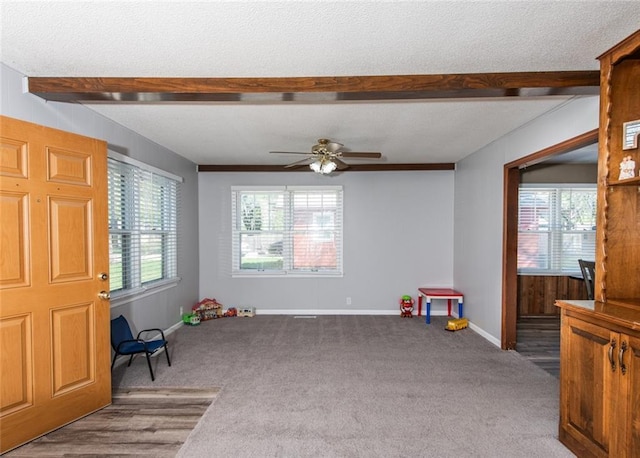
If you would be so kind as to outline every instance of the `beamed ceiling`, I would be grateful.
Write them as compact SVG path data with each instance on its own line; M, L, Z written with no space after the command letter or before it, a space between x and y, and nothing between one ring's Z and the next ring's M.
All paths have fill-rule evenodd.
M381 166L394 170L449 169L456 162L541 115L581 98L598 96L599 73L596 57L637 29L640 5L637 1L604 2L532 1L312 2L3 2L0 7L2 25L1 62L28 77L28 91L53 103L80 103L199 164L202 170L276 170L298 158L268 153L272 150L308 152L320 137L343 143L348 151L382 151L381 161L351 160L352 170L374 170ZM117 148L117 139L107 139Z

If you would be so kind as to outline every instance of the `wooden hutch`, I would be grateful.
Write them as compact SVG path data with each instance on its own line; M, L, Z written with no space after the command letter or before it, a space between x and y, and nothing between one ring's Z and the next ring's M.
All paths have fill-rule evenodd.
M623 458L640 457L640 152L637 127L640 123L640 29L600 57L601 75L598 181L598 203L595 301L557 301L562 317L561 350L559 439L579 457L610 457ZM621 163L628 156L637 163L632 178L620 179Z

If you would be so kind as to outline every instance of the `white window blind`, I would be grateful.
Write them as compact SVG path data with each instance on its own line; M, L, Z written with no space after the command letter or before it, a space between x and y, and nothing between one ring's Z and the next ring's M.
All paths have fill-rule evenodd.
M273 275L342 275L343 192L341 187L232 187L232 264L232 273L237 274Z
M133 164L130 159L125 162L109 156L108 162L109 230L110 276L110 288L112 293L133 292L163 281L177 278L177 227L179 203L179 178L167 173L161 173L156 169L139 164Z
M579 272L578 259L595 260L596 186L579 187L521 187L519 193L518 246L518 269L519 273L566 274Z

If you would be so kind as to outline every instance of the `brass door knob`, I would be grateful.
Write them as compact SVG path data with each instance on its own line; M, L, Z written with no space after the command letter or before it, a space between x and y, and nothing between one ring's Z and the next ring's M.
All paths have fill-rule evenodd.
M104 290L99 293L98 292L98 297L102 300L109 300L110 298L110 293Z
M103 272L98 275L98 277L101 281L105 281L108 280L109 276L108 274Z

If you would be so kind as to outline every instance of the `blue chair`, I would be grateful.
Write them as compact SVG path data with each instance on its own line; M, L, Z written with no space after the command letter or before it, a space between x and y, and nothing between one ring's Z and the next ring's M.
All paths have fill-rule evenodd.
M121 315L116 318L111 320L111 344L115 353L112 362L111 369L113 369L116 359L120 355L130 355L128 366L130 366L134 355L144 353L146 357L152 381L156 380L155 379L150 359L150 356L162 348L164 348L168 366L171 366L166 340L163 331L157 328L141 330L134 340L130 327L125 317ZM161 339L147 341L139 337L143 334L152 331L160 331Z

